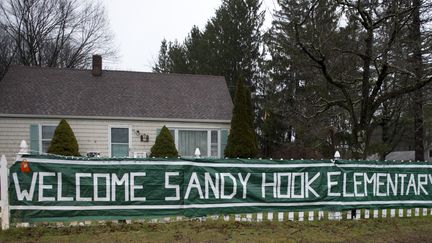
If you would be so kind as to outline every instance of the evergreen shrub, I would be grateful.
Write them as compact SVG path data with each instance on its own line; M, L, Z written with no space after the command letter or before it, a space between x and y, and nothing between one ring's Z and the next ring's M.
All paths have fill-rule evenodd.
M153 157L178 157L178 152L175 146L174 140L171 134L166 126L163 126L159 134L156 139L155 143L152 147L150 156Z
M252 106L251 104L249 91L243 86L243 82L239 80L237 84L234 103L233 116L232 116L230 133L228 137L227 145L224 152L225 157L236 158L236 157L243 158L253 158L257 156L258 152L253 122Z
M68 156L80 156L78 144L75 136L73 131L68 123L65 119L62 119L59 124L56 128L54 134L47 152L51 154L54 154Z

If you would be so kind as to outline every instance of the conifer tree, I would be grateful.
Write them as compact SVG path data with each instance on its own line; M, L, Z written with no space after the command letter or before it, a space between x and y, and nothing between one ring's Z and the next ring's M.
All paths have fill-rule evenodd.
M78 143L75 136L73 131L68 123L65 119L62 119L59 124L56 128L54 134L47 152L51 154L54 154L68 156L80 156Z
M250 127L252 137L254 144L254 148L258 148L257 143L257 139L255 131L255 122L254 124L255 119L254 110L254 106L251 99L251 93L249 88L248 87L244 87L245 91L245 101L248 123Z
M259 72L258 63L263 58L260 49L262 46L262 32L260 31L264 21L264 11L261 11L262 0L222 0L221 6L216 10L214 15L201 30L196 26L193 27L185 41L181 43L167 43L164 39L161 43L160 55L164 56L164 59L158 59L154 66L153 70L157 72L200 74L219 75L225 77L231 96L234 99L236 80L244 78L246 85L250 86L252 92L255 92L255 79ZM168 60L167 70L160 70L159 67L163 66Z
M156 139L155 144L152 146L151 151L151 157L178 157L178 152L175 146L173 137L166 126L163 126L159 134Z
M231 122L231 128L230 133L228 137L227 145L225 149L225 156L233 158L237 157L244 158L251 158L256 157L257 153L257 147L255 139L255 133L253 127L251 116L251 107L250 98L246 97L250 94L243 86L243 82L239 80L237 83L237 86L235 96L233 114Z
M160 51L159 52L158 61L153 68L153 72L161 73L165 73L169 72L169 58L170 58L168 54L168 45L166 40L164 38L161 43Z

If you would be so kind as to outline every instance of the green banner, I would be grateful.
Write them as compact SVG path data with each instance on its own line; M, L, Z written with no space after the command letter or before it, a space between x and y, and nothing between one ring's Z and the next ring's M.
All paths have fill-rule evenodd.
M106 219L123 219L166 216L180 216L195 217L216 214L250 213L278 211L330 210L334 211L364 208L399 208L432 207L432 162L402 162L326 160L238 160L225 159L219 160L197 159L190 160L98 159L71 159L40 157L31 156L16 162L10 169L9 199L12 220L17 221Z

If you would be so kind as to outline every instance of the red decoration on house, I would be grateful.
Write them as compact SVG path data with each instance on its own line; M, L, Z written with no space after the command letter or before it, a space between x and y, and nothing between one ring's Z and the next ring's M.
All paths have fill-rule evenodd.
M24 160L20 163L22 164L20 166L21 172L26 173L27 173L31 172L28 161Z

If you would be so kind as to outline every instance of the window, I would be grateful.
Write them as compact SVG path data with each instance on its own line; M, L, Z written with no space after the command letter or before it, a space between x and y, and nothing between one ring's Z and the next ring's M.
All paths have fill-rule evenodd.
M47 153L49 147L56 128L56 125L41 125L41 152L46 153Z
M432 149L430 150L429 151L429 158L432 158Z
M122 128L112 127L111 130L111 157L128 157L129 155L129 128Z
M212 157L219 157L218 149L219 145L218 140L218 131L211 130L211 137L210 152L211 150L210 155Z
M201 129L179 128L168 128L174 140L175 144L180 156L187 157L195 157L195 149L199 148L202 157L206 157L219 158L223 156L223 152L225 148L227 137L227 130L223 129L222 130L216 129ZM157 136L160 132L160 128L156 130Z
M195 150L197 148L199 148L202 156L207 156L207 143L208 145L207 136L207 131L197 131L179 130L178 133L179 136L178 141L178 149L181 156L194 156Z
M170 132L174 139L176 147L178 151L180 156L191 157L195 156L195 149L199 148L202 157L220 157L220 145L219 130L209 130L177 129L169 129Z

